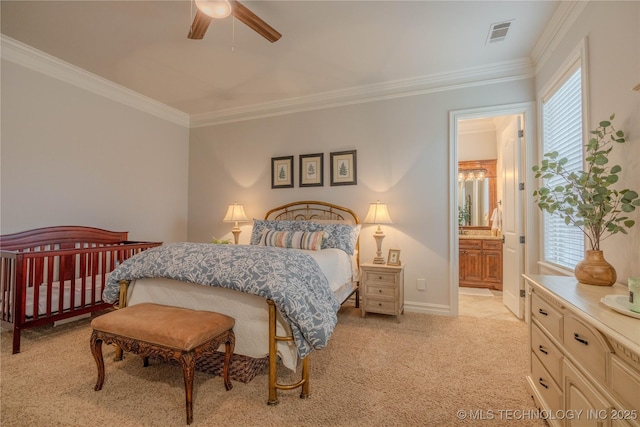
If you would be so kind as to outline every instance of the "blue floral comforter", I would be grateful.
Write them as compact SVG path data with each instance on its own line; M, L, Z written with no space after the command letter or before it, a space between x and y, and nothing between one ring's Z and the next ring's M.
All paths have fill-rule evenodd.
M103 300L112 304L119 298L119 281L158 277L204 285L223 287L261 296L273 300L280 312L290 325L300 357L304 357L314 349L321 349L326 346L337 322L337 312L340 306L329 286L326 278L315 260L309 255L301 251L275 247L255 246L221 245L198 243L171 243L144 251L126 260L111 273L103 292Z

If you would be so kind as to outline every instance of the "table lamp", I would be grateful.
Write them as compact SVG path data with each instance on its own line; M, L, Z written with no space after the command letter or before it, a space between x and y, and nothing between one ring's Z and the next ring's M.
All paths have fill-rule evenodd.
M232 232L234 236L234 242L237 246L238 243L239 235L241 231L238 225L239 222L247 222L248 220L244 210L243 206L235 203L231 205L230 204L223 220L225 222L234 222L234 226Z
M372 262L376 264L384 264L386 260L382 256L382 241L385 236L380 226L382 224L393 224L388 212L386 204L381 203L378 201L375 203L371 203L367 214L363 222L366 224L374 224L379 225L373 237L375 238L377 247L376 256Z

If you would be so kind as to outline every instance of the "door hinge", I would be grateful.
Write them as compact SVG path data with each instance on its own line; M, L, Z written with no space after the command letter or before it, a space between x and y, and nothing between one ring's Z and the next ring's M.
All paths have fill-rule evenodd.
M524 130L518 130L518 137L522 138L523 136L524 138Z
M525 184L526 183L522 182L520 183L519 184L519 190L522 191L525 189Z
M523 289L522 288L519 292L520 297L523 298L525 297L525 290Z
M524 244L525 242L525 236L520 236L519 240L520 244Z

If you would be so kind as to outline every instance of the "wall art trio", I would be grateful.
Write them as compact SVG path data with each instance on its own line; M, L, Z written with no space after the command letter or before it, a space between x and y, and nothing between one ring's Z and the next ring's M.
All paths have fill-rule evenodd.
M330 186L348 185L357 185L357 150L350 151L334 152L330 153ZM324 153L299 155L299 187L312 187L324 185ZM271 157L271 188L294 188L294 156Z

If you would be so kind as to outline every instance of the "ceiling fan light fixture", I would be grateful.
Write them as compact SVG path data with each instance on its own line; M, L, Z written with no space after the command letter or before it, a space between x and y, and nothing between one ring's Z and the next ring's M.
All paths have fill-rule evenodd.
M195 3L199 10L200 10L207 15L213 18L220 19L228 17L232 12L232 6L228 0L195 0Z

